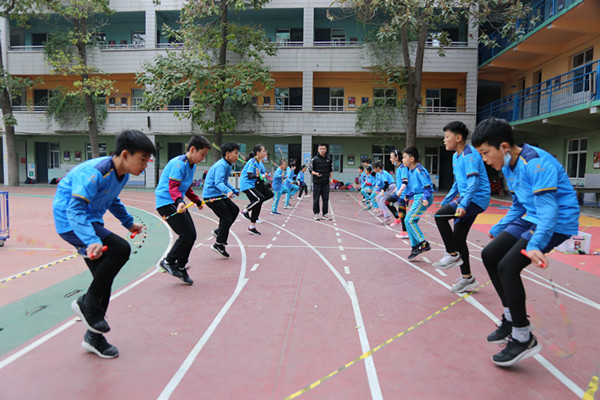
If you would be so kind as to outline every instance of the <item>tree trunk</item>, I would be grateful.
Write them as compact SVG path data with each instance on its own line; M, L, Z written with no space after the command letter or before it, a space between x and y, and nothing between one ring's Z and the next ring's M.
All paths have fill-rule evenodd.
M14 126L9 125L5 125L6 145L5 154L7 154L8 184L10 186L19 186L19 172L18 155L16 149L16 139ZM6 118L13 113L12 106L12 102L7 88L4 88L0 94L0 104L4 118ZM2 48L0 43L0 71L3 72L4 68L2 56Z
M96 114L95 100L92 94L85 92L89 76L88 72L84 72L81 76L82 84L82 89L84 90L84 95L87 119L88 123L88 129L92 158L96 158L100 156L99 151L98 128ZM80 57L80 61L84 71L87 70L87 52L86 43L80 41L77 43L78 53ZM80 19L76 25L76 28L80 34L87 32L86 19Z
M227 0L221 0L221 44L219 50L219 59L218 66L222 67L226 66L227 60L227 53L226 55L228 39L227 38L228 26L227 28L228 20L228 9ZM225 101L221 100L215 107L214 124L215 122L214 137L215 144L220 147L222 146L223 138L223 133L221 130L219 121L224 110ZM221 157L221 152L215 149L214 156L214 162L218 161Z

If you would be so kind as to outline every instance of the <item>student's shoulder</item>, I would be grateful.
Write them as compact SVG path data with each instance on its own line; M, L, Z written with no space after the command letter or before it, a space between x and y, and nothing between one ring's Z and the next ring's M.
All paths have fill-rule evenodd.
M420 174L428 174L428 172L426 168L421 164L419 162L415 168L415 172L418 172Z

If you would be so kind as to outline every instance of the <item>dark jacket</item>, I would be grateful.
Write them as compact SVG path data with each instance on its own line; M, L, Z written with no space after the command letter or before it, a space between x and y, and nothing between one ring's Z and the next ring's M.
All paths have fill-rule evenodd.
M321 157L319 153L314 157L313 157L310 163L309 170L310 172L314 171L323 175L320 177L312 175L313 182L329 182L330 178L333 168L332 169L333 164L331 156L327 154L325 157Z

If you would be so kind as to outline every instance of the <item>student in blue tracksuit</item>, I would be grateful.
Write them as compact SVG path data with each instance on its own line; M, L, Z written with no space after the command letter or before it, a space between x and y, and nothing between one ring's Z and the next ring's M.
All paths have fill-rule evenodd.
M478 124L473 134L472 141L486 163L498 171L502 170L514 202L505 217L490 229L489 236L494 239L482 251L482 259L504 308L502 322L498 329L487 337L487 342L498 343L508 340L506 347L492 357L492 361L499 366L510 366L522 359L535 355L541 350L541 346L531 333L526 308L525 291L520 274L531 263L540 266L549 262L545 254L577 232L579 225L579 207L576 194L563 167L554 156L542 149L526 144L521 147L515 145L512 128L505 120L490 118ZM527 252L528 258L520 253L523 248Z
M363 186L361 186L361 194L363 195L364 201L366 204L365 210L370 210L371 208L369 201L370 196L373 190L375 182L375 175L372 170L372 166L368 165L365 169L366 175Z
M283 185L284 180L286 179L287 161L282 158L280 162L279 168L277 168L273 175L272 187L274 194L274 198L271 211L271 214L276 215L281 215L277 210L281 196L284 190Z
M129 243L124 239L104 228L103 217L107 210L120 220L122 225L130 232L141 232L143 225L136 223L119 199L119 194L127 182L130 174L137 176L144 172L150 158L155 152L155 147L145 134L137 130L127 130L117 135L114 155L92 159L76 166L59 182L53 202L53 214L57 233L66 241L75 247L84 259L93 276L92 282L86 293L73 302L71 306L73 310L81 319L88 329L84 336L83 348L103 358L113 358L119 355L117 348L109 343L103 335L111 329L104 317L109 304L113 280L130 256L131 250ZM103 246L108 246L107 250L103 252Z
M370 210L371 208L378 209L378 204L376 198L384 184L383 181L383 176L381 172L381 168L378 170L376 167L378 162L377 161L373 163L372 170L373 180L373 184L371 188L371 191L367 199L367 206L364 210Z
M196 164L204 160L211 148L210 142L204 136L194 135L188 143L186 153L173 158L167 164L162 173L155 191L157 213L164 217L169 217L166 221L178 237L166 257L160 261L160 266L171 275L180 279L185 283L190 285L194 282L189 276L186 266L196 238L196 230L191 215L185 208L185 196L202 210L202 200L193 191L191 187L196 169ZM179 214L173 215L176 211Z
M273 196L269 189L263 184L266 177L266 170L263 162L267 155L267 151L263 144L257 144L249 155L245 165L240 176L240 190L246 194L250 203L242 212L243 216L251 222L248 228L248 232L253 235L261 235L255 226L259 217L262 205L265 201Z
M294 183L294 172L293 167L289 166L286 170L286 176L283 182L283 189L282 194L286 195L284 203L284 209L292 208L290 207L289 202L292 196L299 190L299 186ZM291 162L296 162L292 160Z
M468 233L477 216L486 210L489 204L491 192L489 179L482 158L474 147L466 143L469 133L467 126L463 122L455 121L444 126L444 142L446 150L455 152L452 157L453 163L454 183L448 194L441 203L441 208L436 212L435 221L445 246L446 253L440 261L432 263L435 268L446 269L456 266L460 266L462 276L450 290L456 293L461 293L475 289L479 284L471 272L467 239ZM454 222L454 229L449 225L452 218Z
M304 176L307 169L307 166L303 164L297 176L297 180L299 188L298 197L300 199L302 198L303 192L305 196L308 196L307 184L305 182L305 176Z
M239 208L231 199L239 194L238 190L232 186L228 182L232 169L232 165L238 160L239 154L239 144L230 142L224 144L221 148L222 158L211 166L207 174L203 190L203 197L207 206L212 209L219 219L219 225L217 229L213 231L213 235L216 236L216 241L210 249L220 254L224 258L229 258L226 248L230 227L234 222L239 212Z
M396 219L390 224L391 228L401 223L402 233L396 236L403 239L409 238L406 229L405 221L407 204L402 195L408 183L408 169L404 165L397 150L393 150L390 154L390 160L396 169L396 190L387 197L386 202L387 206ZM397 211L394 205L397 201L398 205L398 209Z
M373 166L376 172L381 175L381 179L382 185L377 195L375 200L378 206L378 209L381 210L382 214L384 218L383 225L389 225L394 220L393 215L390 210L387 206L386 201L389 196L396 191L396 185L394 177L387 170L383 169L383 162L378 161L373 164Z
M429 173L419 162L420 156L417 148L411 146L403 150L403 164L407 167L408 183L404 193L406 200L413 200L412 205L407 213L405 221L412 249L408 259L413 260L425 251L429 251L431 248L418 225L419 219L427 209L432 202L433 198L432 183Z

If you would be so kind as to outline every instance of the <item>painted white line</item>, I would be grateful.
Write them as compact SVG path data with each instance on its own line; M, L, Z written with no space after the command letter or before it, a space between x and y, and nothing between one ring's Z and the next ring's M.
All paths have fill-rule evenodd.
M350 274L350 271L348 266L344 266L344 271L346 274Z
M270 249L273 245L272 244L268 244L266 248L266 249Z
M257 263L256 265L255 263L251 269L251 271L254 271L258 268L259 264Z
M340 235L340 233L339 232L335 232L336 236L339 237Z
M281 232L282 231L278 231L277 230L276 235L279 235Z
M343 261L347 261L346 255L342 254L341 257L341 258Z
M435 269L436 271L437 272L442 276L446 277L448 275L445 272L440 269Z
M266 252L264 252L258 257L261 259L262 259L266 256Z
M272 238L271 241L276 241L277 240L277 236L276 236Z
M59 334L77 322L78 318L73 318L64 324L53 330L0 362L0 370L48 341L55 336ZM154 270L131 284L116 292L111 296L111 300L118 298L121 295L127 292L146 280L157 273L159 269L154 269ZM160 260L164 258L168 253L174 242L173 235L171 230L167 223L157 216L145 210L131 206L127 206L146 213L147 213L160 220L167 228L169 235L169 243L166 249L159 259Z
M281 225L282 228L285 227L286 224L285 223Z
M403 240L403 241L406 245L410 245L410 242L406 240Z
M422 257L423 260L428 263L432 263L431 262L428 258L424 257Z
M337 240L338 243L341 243L342 241L339 237Z
M339 250L342 251L344 250L344 247L343 246L339 246Z

